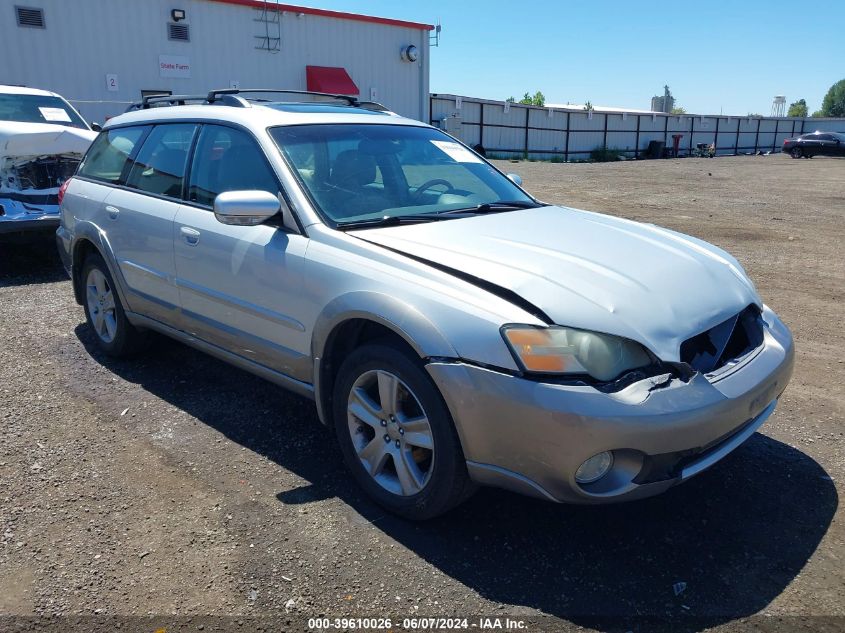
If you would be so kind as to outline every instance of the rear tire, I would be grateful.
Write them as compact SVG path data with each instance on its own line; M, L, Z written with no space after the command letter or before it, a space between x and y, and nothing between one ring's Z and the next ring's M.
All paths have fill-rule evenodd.
M333 414L336 433L346 463L358 483L372 499L391 512L412 520L426 520L445 513L467 499L476 488L468 476L465 460L451 416L438 390L426 372L420 359L387 343L376 343L362 346L350 354L339 369L333 395Z
M790 152L791 157L794 159L798 159L802 157L803 153L802 149L798 147L794 147Z
M105 261L99 254L91 254L86 259L81 272L81 280L83 284L83 303L88 324L93 331L98 348L109 356L119 357L133 355L145 348L148 342L148 333L134 327L127 319L113 280Z

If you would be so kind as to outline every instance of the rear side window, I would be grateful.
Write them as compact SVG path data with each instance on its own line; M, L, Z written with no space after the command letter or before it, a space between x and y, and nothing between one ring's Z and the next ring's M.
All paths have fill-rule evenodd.
M236 129L217 125L204 125L200 133L192 166L188 195L189 200L201 205L212 206L216 196L221 192L243 190L261 190L277 195L279 191L279 184L262 151L255 140L247 133Z
M130 158L136 145L148 128L144 127L128 127L103 131L94 141L78 170L78 175L113 184L117 184L120 180L121 175Z
M144 142L137 156L127 179L126 186L150 193L176 198L181 198L186 163L193 138L197 128L197 124L169 124L155 126Z

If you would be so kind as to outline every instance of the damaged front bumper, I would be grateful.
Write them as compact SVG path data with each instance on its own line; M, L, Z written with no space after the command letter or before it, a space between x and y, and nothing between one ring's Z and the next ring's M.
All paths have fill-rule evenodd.
M0 234L36 231L55 231L59 224L59 211L58 194L61 184L73 175L80 161L81 156L49 156L33 158L5 158L5 167L0 172Z
M764 310L764 343L745 357L712 374L695 373L691 378L646 379L615 393L604 393L589 386L542 383L460 362L431 362L427 367L448 404L460 436L470 475L477 482L559 502L596 503L635 499L657 494L711 466L746 440L769 417L792 374L795 353L790 332L772 311ZM613 464L608 473L592 483L579 483L574 475L583 461L605 451L613 452Z
M56 192L49 192L40 191L32 195L28 195L20 192L8 192L0 191L0 234L36 231L55 231L59 224L59 203Z
M37 231L55 231L59 224L60 219L58 202L55 193L39 192L31 197L21 193L0 192L0 234Z
M0 234L36 231L55 231L59 224L58 192L62 184L73 176L85 152L96 134L90 131L57 125L45 125L11 121L0 123Z

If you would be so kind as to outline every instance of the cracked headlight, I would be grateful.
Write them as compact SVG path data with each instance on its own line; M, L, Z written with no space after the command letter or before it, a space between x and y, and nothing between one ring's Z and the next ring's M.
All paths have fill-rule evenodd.
M642 345L628 339L605 334L565 327L540 328L526 325L503 326L502 333L517 362L525 372L555 374L588 374L597 380L610 381L626 371L649 365L653 361Z

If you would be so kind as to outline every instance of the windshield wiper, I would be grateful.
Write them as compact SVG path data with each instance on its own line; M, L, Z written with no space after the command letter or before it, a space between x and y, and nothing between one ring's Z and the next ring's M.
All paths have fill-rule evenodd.
M384 216L380 218L374 218L342 222L338 222L336 226L341 230L361 228L367 228L397 226L403 224L409 224L434 221L449 219L433 213L427 214L412 214L392 216Z
M532 201L500 201L496 202L479 204L472 207L468 207L443 211L438 214L457 214L502 212L506 211L533 208L537 208L542 205Z
M451 219L449 216L465 215L500 212L520 209L535 208L544 206L532 201L501 201L490 203L484 203L470 207L435 212L423 214L409 214L340 222L336 225L338 229L342 230L362 228L375 228Z

